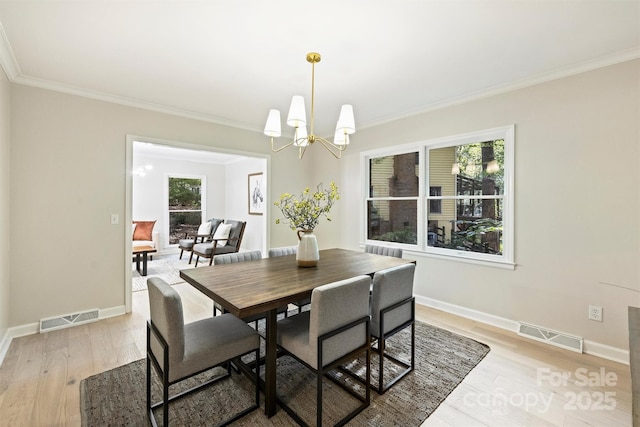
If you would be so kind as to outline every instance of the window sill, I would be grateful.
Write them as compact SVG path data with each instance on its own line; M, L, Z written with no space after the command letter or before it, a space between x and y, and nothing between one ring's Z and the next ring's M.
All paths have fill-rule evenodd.
M436 259L455 262L460 262L494 268L509 270L515 270L516 264L511 262L503 261L498 261L484 260L473 258L440 254L436 254L431 252L404 249L404 253L412 256Z

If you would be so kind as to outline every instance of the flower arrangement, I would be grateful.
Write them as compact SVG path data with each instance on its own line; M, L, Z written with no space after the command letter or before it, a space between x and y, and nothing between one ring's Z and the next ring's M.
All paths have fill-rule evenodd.
M276 224L280 224L281 222L288 223L291 229L312 230L318 225L321 216L325 216L329 222L331 219L328 215L335 201L340 199L337 185L332 181L329 189L325 190L322 188L322 184L318 184L316 192L311 193L309 186L302 192L299 198L287 193L283 193L278 201L273 202L275 206L279 207L284 217L284 220L276 219Z

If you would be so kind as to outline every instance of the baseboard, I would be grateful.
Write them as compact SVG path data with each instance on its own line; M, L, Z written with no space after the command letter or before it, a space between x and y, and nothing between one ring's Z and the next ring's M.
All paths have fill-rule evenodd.
M453 314L476 321L503 329L512 332L517 333L519 326L519 322L511 320L464 307L426 297L416 296L416 302L420 304Z
M39 322L32 323L9 328L0 342L0 365L2 364L13 339L25 336L39 333ZM99 310L99 320L122 315L126 313L124 305L113 307Z
M126 314L125 305L120 305L122 306L118 306L105 309L100 309L99 312L100 319L104 319L117 316Z
M430 298L415 295L416 303L443 311L462 317L500 328L517 334L519 327L519 322L471 309ZM629 351L599 343L592 341L584 340L583 353L624 364L629 366Z
M0 341L0 365L1 365L8 350L11 342L11 338L9 334L9 330L7 330L4 335Z
M626 365L630 365L630 351L587 340L584 340L584 353L610 360Z

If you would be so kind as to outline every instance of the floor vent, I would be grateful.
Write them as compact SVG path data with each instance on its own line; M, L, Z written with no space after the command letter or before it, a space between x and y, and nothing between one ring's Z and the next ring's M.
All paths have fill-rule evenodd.
M79 313L66 315L52 318L44 319L40 320L40 332L46 332L69 327L99 320L99 309L93 309Z
M580 353L583 353L583 338L547 329L542 327L520 322L519 325L518 335L530 338L542 342L560 347Z

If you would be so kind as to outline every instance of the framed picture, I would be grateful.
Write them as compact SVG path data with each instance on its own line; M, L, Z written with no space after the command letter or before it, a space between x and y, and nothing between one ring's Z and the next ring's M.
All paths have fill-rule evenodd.
M248 175L248 213L251 215L263 215L265 203L265 191L263 173L254 173Z

